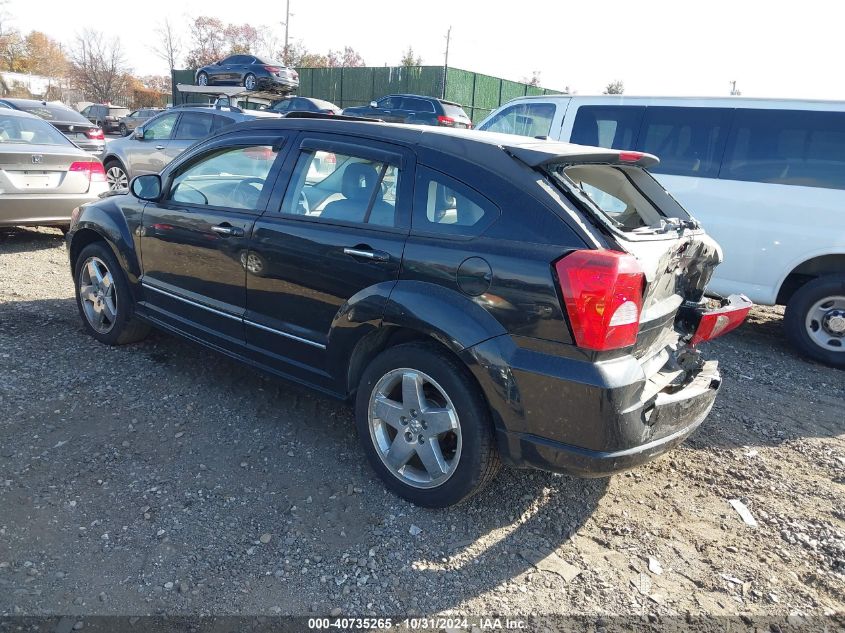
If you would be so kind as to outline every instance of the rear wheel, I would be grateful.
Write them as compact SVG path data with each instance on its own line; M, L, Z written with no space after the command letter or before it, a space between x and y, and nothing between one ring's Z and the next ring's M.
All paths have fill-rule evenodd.
M121 163L115 160L110 160L105 163L106 179L110 190L115 191L123 191L128 189L128 175Z
M148 325L138 320L134 315L134 301L126 278L109 246L103 242L94 242L85 247L77 258L74 271L76 298L79 311L86 329L98 341L110 345L121 345L139 341L146 337L150 329Z
M500 467L489 411L477 385L460 362L445 351L429 344L411 343L390 348L373 360L362 375L356 398L356 424L360 441L371 465L391 491L417 505L440 508L456 504L478 492L494 478Z
M787 305L784 322L787 336L791 343L806 356L834 367L845 368L845 277L838 275L827 275L815 279L805 284L794 294Z
M200 72L197 76L197 85L202 86L207 86L208 84L208 75L204 72Z
M248 73L244 78L243 82L243 86L248 90L254 90L256 87L256 78L254 74Z

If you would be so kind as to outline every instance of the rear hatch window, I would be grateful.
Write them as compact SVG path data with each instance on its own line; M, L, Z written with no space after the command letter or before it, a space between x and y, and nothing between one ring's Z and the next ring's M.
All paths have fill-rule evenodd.
M443 103L441 102L445 115L457 119L464 119L469 120L468 116L461 106L447 103Z
M550 172L554 178L563 184L605 224L620 232L635 235L652 235L664 233L671 228L699 228L698 224L670 194L647 172L638 167L631 166L589 163L551 166Z

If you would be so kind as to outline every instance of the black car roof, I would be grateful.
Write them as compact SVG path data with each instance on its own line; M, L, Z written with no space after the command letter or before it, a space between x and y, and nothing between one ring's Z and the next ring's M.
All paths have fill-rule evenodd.
M484 153L491 150L504 151L531 166L537 166L570 160L589 162L625 162L632 165L651 166L658 162L657 158L648 154L634 153L641 158L632 160L633 154L618 150L587 146L514 135L456 128L342 120L335 119L293 118L261 119L241 123L221 131L220 135L240 130L288 130L306 132L326 132L364 137L370 139L419 146L454 154L458 154L482 162Z

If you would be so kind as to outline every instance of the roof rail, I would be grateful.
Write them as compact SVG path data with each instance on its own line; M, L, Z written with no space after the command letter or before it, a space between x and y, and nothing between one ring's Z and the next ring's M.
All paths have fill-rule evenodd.
M317 119L336 120L347 121L370 122L384 122L382 119L352 116L346 115L336 115L319 112L297 111L284 114L284 118L303 119Z
M171 109L186 108L212 108L220 110L226 110L239 113L243 113L243 110L236 106L226 105L222 105L211 103L207 103L203 104L199 103L185 103L183 104L174 105Z

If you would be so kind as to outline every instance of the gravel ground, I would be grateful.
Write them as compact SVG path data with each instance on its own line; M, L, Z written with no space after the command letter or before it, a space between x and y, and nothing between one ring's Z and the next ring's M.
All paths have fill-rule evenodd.
M505 470L488 491L454 510L432 511L416 508L387 493L363 461L347 406L257 373L202 348L158 332L134 347L106 348L84 334L74 302L63 237L54 229L0 229L0 615L105 614L396 614L445 612L521 614L628 614L656 622L672 616L727 615L790 620L845 612L845 373L797 358L782 339L780 308L755 308L747 325L708 346L707 354L721 362L725 384L711 417L684 446L642 468L609 479L584 480L538 472ZM729 501L738 499L752 514L757 527L746 524Z

